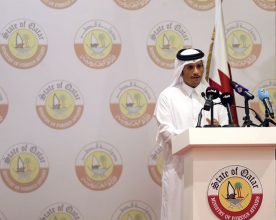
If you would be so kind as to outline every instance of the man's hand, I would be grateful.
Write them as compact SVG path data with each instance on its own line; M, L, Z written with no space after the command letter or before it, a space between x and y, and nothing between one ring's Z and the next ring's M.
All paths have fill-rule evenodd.
M218 120L214 119L213 120L213 125L219 125L219 124ZM206 119L209 125L211 124L211 119L207 118Z

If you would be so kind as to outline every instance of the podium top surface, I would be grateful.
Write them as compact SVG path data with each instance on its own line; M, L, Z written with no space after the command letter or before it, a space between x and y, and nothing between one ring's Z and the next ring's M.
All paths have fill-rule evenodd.
M272 147L276 148L276 127L238 127L216 128L210 127L212 128L191 128L178 135L174 136L172 139L172 154L181 154L194 147L217 147L215 146L225 147Z

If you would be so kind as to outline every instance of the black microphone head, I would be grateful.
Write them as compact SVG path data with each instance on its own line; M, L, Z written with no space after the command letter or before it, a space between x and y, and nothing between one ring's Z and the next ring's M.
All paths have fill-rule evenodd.
M235 82L233 81L232 80L230 84L233 89L237 89L235 88L239 85Z
M215 99L219 97L219 90L215 88L211 87L208 87L206 90L206 94L207 98Z
M205 93L203 92L201 92L201 96L205 99Z
M231 106L233 102L233 98L231 93L225 92L226 93L222 93L220 96L221 102L225 107L228 105L230 105Z

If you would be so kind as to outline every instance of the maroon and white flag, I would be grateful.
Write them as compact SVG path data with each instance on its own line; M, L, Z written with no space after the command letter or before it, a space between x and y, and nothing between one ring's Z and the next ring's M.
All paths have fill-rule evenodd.
M231 93L234 100L234 94L230 84L231 80L231 73L230 66L228 62L227 47L225 38L224 23L222 8L222 0L216 0L215 11L216 9L215 20L215 27L213 35L213 41L209 53L208 62L209 60L209 65L207 65L207 74L209 71L208 79L210 86L215 88L222 92L222 93L227 92ZM234 123L237 124L238 122L236 108L232 107L232 111ZM235 101L232 102L235 103Z

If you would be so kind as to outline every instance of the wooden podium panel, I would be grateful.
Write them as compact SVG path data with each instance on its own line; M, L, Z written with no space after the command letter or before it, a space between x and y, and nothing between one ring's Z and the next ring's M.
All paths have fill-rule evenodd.
M184 176L183 185L184 189L183 198L183 220L205 220L225 219L238 220L243 219L272 220L276 220L276 213L275 204L276 195L275 184L276 178L275 159L276 137L276 127L268 128L192 128L173 138L172 141L172 150L173 154L184 156ZM234 190L234 194L233 198L227 195L230 190ZM238 190L241 192L238 197Z

